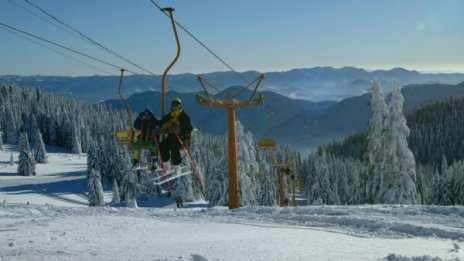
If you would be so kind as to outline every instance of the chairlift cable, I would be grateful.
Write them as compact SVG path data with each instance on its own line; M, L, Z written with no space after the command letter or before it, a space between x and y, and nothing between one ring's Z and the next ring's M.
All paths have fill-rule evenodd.
M17 36L25 39L34 43L51 51L58 54L66 57L84 65L88 66L92 68L103 72L109 75L112 75L112 73L103 69L99 68L95 66L80 60L76 58L66 54L54 49L47 46L39 42L20 34L19 33L12 30L11 29L2 27L2 29L3 29Z
M100 43L94 40L90 37L78 30L64 22L60 19L53 15L49 12L37 5L28 0L23 0L27 3L40 11L50 17L57 22L62 25L76 33L81 37L86 40L95 45L103 49L109 53L125 61L151 75L158 80L159 80L160 76L155 75L154 73L142 67L128 59L124 57L118 53L112 50ZM172 84L168 83L171 87L177 87Z
M62 27L61 28L58 24L51 22L53 21L48 20L41 16L35 13L21 5L18 4L11 0L8 0L8 2L9 2L17 7L22 9L26 12L48 23L49 23L59 29L71 34L78 39L81 39L82 41L82 38L80 38L76 35L74 34L70 31Z
M115 65L100 59L94 57L73 49L46 39L41 37L17 28L0 22L0 25L18 32L29 36L48 43L67 50L83 56L88 58L99 62L118 69L119 69L123 68ZM128 70L126 70L132 73L135 73Z
M237 75L240 79L246 83L248 83L248 81L239 73L221 58L201 41L188 30L182 25L177 21L175 21L176 25L178 26L191 37L204 48L212 55L228 68ZM153 4L164 14L169 18L169 14L167 14L165 10L158 5L154 0L150 0L152 4Z
M80 55L98 62L102 63L111 67L116 68L119 70L122 69L133 74L137 74L136 73L132 71L113 64L105 61L101 59L97 58L94 57L84 53L65 46L61 44L56 43L52 41L25 31L15 27L0 22L0 26L4 26L1 28L7 30L13 34L13 30L20 33L31 37L48 43L61 48ZM153 78L146 75L140 75L143 77L150 78L148 79L153 79Z

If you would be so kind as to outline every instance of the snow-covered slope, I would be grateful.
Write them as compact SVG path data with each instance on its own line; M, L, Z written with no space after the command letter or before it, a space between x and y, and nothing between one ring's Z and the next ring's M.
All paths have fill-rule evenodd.
M203 202L190 203L183 209L175 209L174 199L166 198L140 202L138 210L117 206L87 207L86 157L63 153L49 153L49 164L37 165L37 177L24 177L15 175L17 165L9 166L11 152L17 158L17 152L10 148L0 152L0 260L383 260L445 260L464 260L464 207L379 205L347 206L315 206L291 208L267 207L250 207L230 210L225 207L208 208ZM107 191L105 200L110 201L111 191Z

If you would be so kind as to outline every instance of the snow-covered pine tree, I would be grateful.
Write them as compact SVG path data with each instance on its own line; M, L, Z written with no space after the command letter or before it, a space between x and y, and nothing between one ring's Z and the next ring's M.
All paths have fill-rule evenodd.
M211 206L227 206L228 202L228 175L227 164L226 149L227 145L226 139L209 135L205 140L204 147L205 147L203 151L205 156L204 164L205 168L205 190L206 198Z
M126 202L126 206L132 208L138 208L137 202L136 199L136 195L138 191L138 185L137 178L133 170L127 172L125 176L123 178L121 184L121 191L124 196L125 202Z
M192 175L185 175L175 180L173 184L174 195L175 199L178 195L182 197L184 201L194 201L193 189L192 184Z
M33 114L29 115L28 116L28 120L27 120L25 128L29 138L30 138L30 145L35 147L36 145L37 139L36 141L37 135L37 129L38 129L36 116Z
M101 176L99 171L91 168L88 186L89 192L89 205L92 206L103 206L104 204L104 200L103 189L101 181Z
M16 144L18 140L17 134L18 132L16 121L15 119L11 108L7 108L7 122L5 123L6 125L6 137L5 142L8 144Z
M119 187L116 179L113 179L112 186L113 195L112 193L112 199L111 203L118 204L116 203L120 203L120 200Z
M308 200L308 204L320 205L321 204L334 204L332 195L332 189L329 178L329 172L326 153L322 148L317 153L316 151L312 157L313 166L314 171L313 175L315 175L313 183L311 185Z
M105 145L103 146L102 155L105 159L104 161L106 162L104 172L105 170L105 172L104 176L108 179L113 179L117 177L121 171L121 170L117 168L121 168L121 161L120 147L117 145L116 140L114 135L107 135L105 141Z
M454 200L453 201L454 205L463 205L464 203L464 163L463 161L459 161L455 163L454 162L453 185L453 196Z
M0 150L3 150L3 136L4 136L1 126L1 122L0 125Z
M32 156L30 152L28 139L27 134L23 132L23 133L20 134L20 141L19 145L20 149L19 153L18 172L19 175L28 176L34 176L36 175L35 166L35 161Z
M379 190L380 180L379 164L382 159L381 149L382 147L382 140L384 128L384 121L388 114L388 107L385 101L384 95L381 89L379 81L375 79L373 85L370 90L371 96L371 101L370 103L372 111L372 116L369 121L367 139L368 140L367 151L365 157L367 160L368 169L366 185L366 198L368 203L373 203L376 196Z
M100 159L98 155L98 143L96 143L92 138L90 139L89 150L87 156L87 175L89 178L91 170L94 169L100 171L101 167Z
M207 155L207 150L205 142L206 136L199 131L194 131L192 134L192 139L190 149L190 154L193 161L195 165L197 172L192 175L192 184L193 194L194 200L204 200L205 198L204 194L205 186L205 176L204 174L206 169L204 159L205 159L204 155Z
M402 112L403 108L404 98L401 93L400 86L396 81L392 94L390 106L390 112L385 120L384 125L385 130L382 142L382 160L379 166L380 177L379 182L379 189L375 195L374 203L387 204L416 204L418 198L415 185L416 177L414 156L408 147L407 138L409 134L409 129L406 124L406 120Z
M122 179L125 177L126 173L130 172L132 167L131 158L126 148L127 147L119 147L118 150L119 152L117 161L115 167L116 172L114 173L113 180L113 202L116 203L116 201L125 197L123 193L120 188L120 184L122 183ZM115 185L114 181L115 183L116 181L116 187Z
M448 166L447 159L443 154L441 168L439 176L435 193L435 203L438 205L452 205L454 201L453 188L454 165L454 164Z
M37 163L48 163L48 158L47 154L43 140L42 135L39 129L37 129L36 132L36 137L35 142L36 140L34 151L34 158Z
M254 205L256 204L256 197L255 193L256 189L256 184L255 177L259 170L259 165L257 161L256 154L256 148L254 140L252 134L249 132L245 132L243 125L238 121L236 123L236 133L238 162L237 171L239 182L239 203L241 206Z
M257 187L257 200L259 205L268 206L275 206L278 204L277 199L277 190L278 192L277 184L273 182L277 175L274 168L270 165L275 162L275 150L270 151L269 149L259 149L257 155L257 160L259 164L259 174L257 178L257 184L260 184Z

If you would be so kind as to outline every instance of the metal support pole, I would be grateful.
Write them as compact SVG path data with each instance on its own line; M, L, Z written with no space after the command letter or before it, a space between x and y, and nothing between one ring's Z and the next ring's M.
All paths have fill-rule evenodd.
M229 167L228 165L229 175L229 209L239 208L238 195L238 188L237 165L237 159L236 144L235 121L235 109L235 107L228 108L228 161Z
M162 77L161 96L161 116L164 117L165 113L165 82L168 71L172 68L177 61L180 55L181 51L181 47L180 42L177 31L176 26L174 19L173 14L172 14L175 9L171 8L164 8L163 11L167 11L171 20L172 25L177 45L177 52L175 57L171 63L165 70Z

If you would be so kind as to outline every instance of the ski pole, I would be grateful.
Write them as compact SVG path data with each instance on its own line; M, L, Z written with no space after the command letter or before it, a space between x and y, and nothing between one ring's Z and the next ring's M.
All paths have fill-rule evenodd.
M174 131L174 135L175 134L177 139L181 145L182 148L187 156L187 158L189 162L191 167L194 171L197 177L200 181L203 186L203 181L200 174L195 165L188 151L181 140L177 131Z

